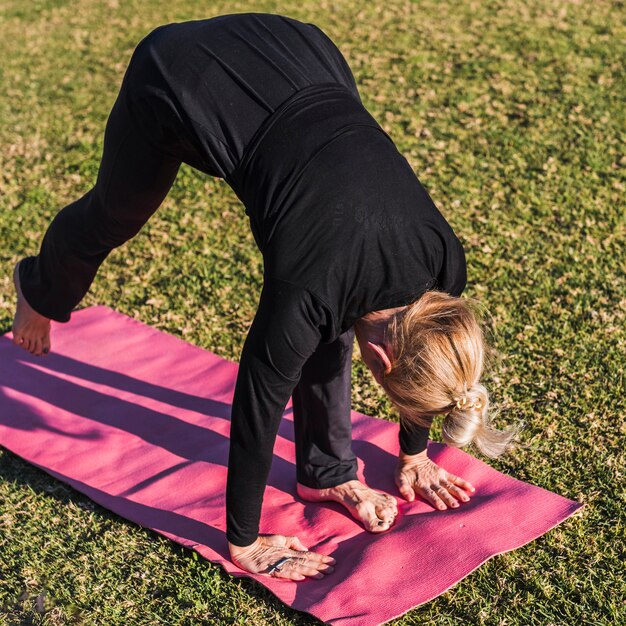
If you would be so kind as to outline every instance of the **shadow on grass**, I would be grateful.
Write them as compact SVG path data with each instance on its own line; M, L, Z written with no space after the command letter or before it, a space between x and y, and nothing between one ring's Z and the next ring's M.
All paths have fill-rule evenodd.
M57 478L29 463L10 451L0 447L0 480L14 484L19 487L26 486L38 495L54 499L64 504L73 504L81 508L88 508L102 519L112 520L116 523L134 528L140 527L149 537L160 541L168 540L169 549L178 556L195 563L197 556L193 550L178 543L151 529L131 521L100 504L63 481L61 477ZM218 574L222 582L237 585L252 597L265 603L269 609L295 624L305 626L323 624L318 619L290 608L278 599L267 589L255 580L243 577L235 578L223 570L219 565L203 558L203 564ZM133 514L150 516L151 523L165 527L174 523L178 527L182 524L187 537L200 543L209 543L213 546L223 544L223 533L207 525L174 513L135 503L131 503L134 508ZM99 492L104 498L115 499L115 497ZM85 491L93 490L85 485ZM107 506L115 506L111 503L107 501ZM226 556L222 549L222 557ZM226 620L226 616L221 617Z

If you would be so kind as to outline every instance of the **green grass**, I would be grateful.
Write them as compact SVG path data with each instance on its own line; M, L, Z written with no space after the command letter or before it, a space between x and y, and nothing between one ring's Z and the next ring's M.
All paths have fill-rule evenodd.
M490 463L499 470L588 504L582 512L527 546L488 562L441 597L411 612L393 624L590 625L625 624L625 364L626 271L624 70L625 2L541 0L374 1L223 2L111 0L1 0L0 5L0 243L0 332L9 331L13 314L12 265L23 256L36 253L45 227L60 208L90 189L98 169L104 125L134 46L156 24L249 10L278 12L319 24L338 44L351 64L366 106L390 133L464 243L469 265L468 295L478 297L492 314L493 343L500 357L485 377L493 398L503 410L498 424L524 419L524 448ZM112 514L8 452L0 450L0 624L315 624L316 620L286 608L255 582L233 579L193 553ZM237 361L261 288L262 264L241 205L226 185L184 166L165 204L135 239L109 255L83 305L104 304ZM354 359L353 408L393 420L389 404L364 367Z

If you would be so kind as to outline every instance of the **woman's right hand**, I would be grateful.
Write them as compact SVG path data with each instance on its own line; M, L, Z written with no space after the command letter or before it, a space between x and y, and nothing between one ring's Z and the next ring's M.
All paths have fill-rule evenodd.
M293 580L303 580L307 577L320 579L334 570L332 566L335 562L335 558L310 551L301 543L297 537L278 535L260 535L252 545L241 547L228 543L232 560L238 567L252 573L270 575L268 571L270 566L284 557L293 557L284 564L279 571L274 571L272 577Z

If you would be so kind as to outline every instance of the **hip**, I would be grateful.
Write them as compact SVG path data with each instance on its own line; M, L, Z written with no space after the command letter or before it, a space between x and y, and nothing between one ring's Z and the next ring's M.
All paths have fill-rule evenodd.
M334 83L344 86L360 99L354 78L346 60L330 38L316 26L277 14L244 13L224 15L202 20L168 24L157 27L139 43L131 60L127 89L137 109L151 109L152 115L137 115L147 124L163 126L163 138L175 139L171 145L182 145L178 139L183 138L197 160L192 165L225 179L239 163L249 143L262 124L287 100L299 91L311 85ZM154 136L154 128L145 128L146 132Z

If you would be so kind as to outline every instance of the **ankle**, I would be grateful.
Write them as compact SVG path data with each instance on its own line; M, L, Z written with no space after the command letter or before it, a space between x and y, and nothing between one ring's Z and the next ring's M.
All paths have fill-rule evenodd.
M341 503L346 501L355 488L362 484L357 480L350 480L335 486L320 488L322 487L314 487L298 482L297 487L298 493L303 496L315 497L316 499L331 500Z

